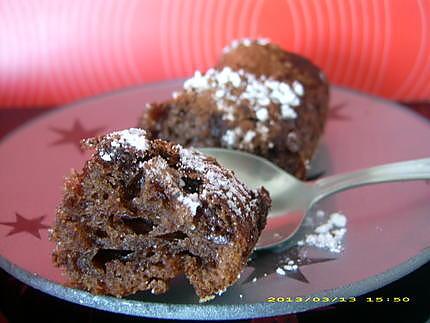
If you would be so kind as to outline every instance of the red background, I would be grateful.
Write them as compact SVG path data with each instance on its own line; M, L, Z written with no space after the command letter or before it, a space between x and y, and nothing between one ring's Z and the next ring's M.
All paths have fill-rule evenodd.
M282 0L205 0L116 1L110 0L76 0L72 1L50 0L0 0L0 106L53 106L126 86L191 75L195 69L205 69L215 63L223 47L234 39L246 37L266 37L288 49L307 56L324 69L332 82L397 100L414 101L430 99L430 0L314 0L304 1Z

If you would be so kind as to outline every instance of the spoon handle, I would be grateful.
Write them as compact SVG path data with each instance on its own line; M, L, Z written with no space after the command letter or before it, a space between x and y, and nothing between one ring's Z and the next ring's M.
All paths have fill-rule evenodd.
M360 186L387 182L402 181L421 180L430 179L430 158L392 163L369 168L353 172L331 176L319 180L314 183L315 193L313 203L337 192Z

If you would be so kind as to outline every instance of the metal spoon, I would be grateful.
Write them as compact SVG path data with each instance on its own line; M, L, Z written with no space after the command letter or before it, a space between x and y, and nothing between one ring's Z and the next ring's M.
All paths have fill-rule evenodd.
M199 148L203 153L215 157L220 164L234 171L237 176L249 186L253 188L265 187L269 192L272 199L272 208L269 215L267 224L256 246L256 250L274 249L283 245L297 232L311 207L317 202L337 192L360 186L387 182L419 180L430 179L430 158L413 160L382 165L353 172L326 177L313 182L302 182L265 159L245 152L216 148ZM287 225L282 225L282 231L279 231L279 222L291 218ZM277 227L276 232L273 230Z

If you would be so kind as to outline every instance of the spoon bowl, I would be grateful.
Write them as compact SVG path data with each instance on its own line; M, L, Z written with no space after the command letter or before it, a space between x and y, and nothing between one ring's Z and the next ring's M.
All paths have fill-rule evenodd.
M254 189L264 186L268 191L272 199L272 207L267 219L267 224L260 237L255 250L271 250L285 246L301 226L305 218L309 214L308 210L317 202L335 193L360 186L388 182L399 181L422 180L430 179L430 158L419 159L382 165L353 172L326 177L313 182L307 182L301 181L294 177L264 158L241 151L218 148L198 148L202 152L213 157L223 166L234 171L238 178Z

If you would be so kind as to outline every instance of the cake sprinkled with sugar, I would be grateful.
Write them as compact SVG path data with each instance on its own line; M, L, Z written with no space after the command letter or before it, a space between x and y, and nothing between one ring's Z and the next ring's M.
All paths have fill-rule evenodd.
M111 162L124 151L132 149L144 160L136 159L136 164L137 168L141 169L145 178L154 181L163 181L163 187L168 190L170 195L174 195L180 203L190 211L192 216L196 215L197 209L201 204L199 197L207 198L216 195L227 200L231 209L238 216L245 216L252 214L251 206L246 203L251 197L246 186L235 177L231 171L226 170L222 171L211 163L208 163L207 157L193 149L186 149L179 145L174 145L173 148L177 153L179 158L177 165L178 169L183 171L192 170L198 174L198 178L202 181L200 196L196 193L184 194L182 189L185 185L184 180L180 179L179 183L175 183L175 180L170 173L166 170L170 167L165 159L160 157L156 157L146 160L152 154L149 150L151 146L151 141L147 139L145 130L132 128L125 130L111 133L107 135L101 140L100 148L98 148L98 154L103 161L107 162ZM253 190L251 195L257 195L257 191ZM88 141L91 146L91 139Z
M149 148L149 144L144 130L135 128L132 128L120 131L113 132L107 136L107 139L110 140L110 145L109 149L103 150L99 152L101 158L106 161L112 161L116 153L119 148L132 148L143 153Z
M151 104L144 110L138 126L147 130L151 138L157 138L174 141L185 146L202 147L220 147L245 151L268 159L287 171L300 178L305 178L306 168L314 152L325 123L328 101L328 84L320 78L320 70L309 61L296 55L284 51L266 39L251 40L246 38L231 43L226 49L217 66L204 72L196 71L192 77L185 81L181 90L174 92L171 99L164 102Z
M54 263L68 274L71 284L96 294L123 296L147 289L156 295L167 291L170 281L183 273L194 287L201 301L207 301L218 295L238 279L264 227L271 200L265 188L251 190L230 171L218 164L215 159L204 155L197 151L158 139L150 140L143 129L128 129L85 140L83 144L94 152L81 171L72 173L65 183L65 192L58 210L51 238L56 244L53 254Z
M215 102L217 109L223 114L222 119L234 121L237 118L239 118L236 107L237 105L249 108L253 116L256 120L255 128L252 137L239 134L245 131L239 128L233 136L231 132L233 129L227 129L223 136L226 146L231 147L246 148L246 146L252 147L252 141L258 131L258 123L268 124L279 119L296 119L297 113L293 108L300 105L300 97L304 95L304 90L302 85L298 81L294 81L292 85L272 79L268 79L264 76L258 77L243 70L235 71L228 67L226 67L221 70L209 69L203 76L199 71L195 72L194 76L184 82L184 91L190 91L203 92L208 91ZM269 108L272 114L269 114Z
M204 74L197 70L193 77L185 81L183 86L184 92L180 94L176 93L172 96L177 99L181 96L191 96L196 95L209 97L221 119L225 121L226 129L221 135L221 144L228 148L251 150L255 147L255 141L261 142L270 147L270 142L267 135L270 125L281 120L295 120L299 114L295 110L300 104L300 97L304 95L303 86L301 92L297 93L291 84L270 79L264 76L258 77L243 70L235 71L227 66L221 70L210 69ZM252 124L248 123L246 128L234 125L243 118L244 112L250 120L254 120ZM237 110L238 105L247 111ZM293 86L298 87L296 80Z

